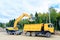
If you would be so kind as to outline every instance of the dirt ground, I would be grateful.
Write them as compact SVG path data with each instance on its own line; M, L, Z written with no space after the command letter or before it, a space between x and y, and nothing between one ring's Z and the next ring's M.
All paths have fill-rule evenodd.
M0 40L60 40L60 36L58 35L52 35L51 38L41 37L33 37L29 36L31 37L28 36L18 35L9 35L5 32L0 32Z

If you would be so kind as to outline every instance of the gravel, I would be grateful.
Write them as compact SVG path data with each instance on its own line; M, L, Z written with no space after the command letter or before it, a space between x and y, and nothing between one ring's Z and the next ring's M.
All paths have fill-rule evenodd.
M43 37L33 37L29 36L17 35L9 35L5 32L0 32L0 40L60 40L60 36L58 35L53 35L49 38Z

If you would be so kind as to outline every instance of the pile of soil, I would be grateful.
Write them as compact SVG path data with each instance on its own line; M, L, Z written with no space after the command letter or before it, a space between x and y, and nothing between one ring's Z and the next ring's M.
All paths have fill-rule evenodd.
M60 35L60 31L55 31L55 35Z
M1 28L0 26L0 32L5 32L5 28Z

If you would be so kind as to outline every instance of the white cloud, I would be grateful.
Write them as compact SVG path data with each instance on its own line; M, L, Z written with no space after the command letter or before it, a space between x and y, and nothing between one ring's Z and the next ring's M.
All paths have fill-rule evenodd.
M58 0L25 0L23 5L24 5L25 8L29 11L33 12L33 13L37 11L38 12L48 12L48 8L49 8L54 4L60 3L60 1Z
M8 22L10 19L18 18L17 17L24 12L33 13L34 14L36 12L48 12L48 8L55 4L60 4L60 0L0 0L0 22ZM59 11L60 11L60 6L59 8L54 8ZM1 18L1 16L2 16L2 17ZM7 20L8 21L6 21L6 20Z

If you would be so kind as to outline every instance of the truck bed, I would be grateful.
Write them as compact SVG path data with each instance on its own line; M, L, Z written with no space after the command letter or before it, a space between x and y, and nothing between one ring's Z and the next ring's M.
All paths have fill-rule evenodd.
M25 24L24 27L24 29L22 30L27 31L41 31L41 27L44 25L41 24Z

